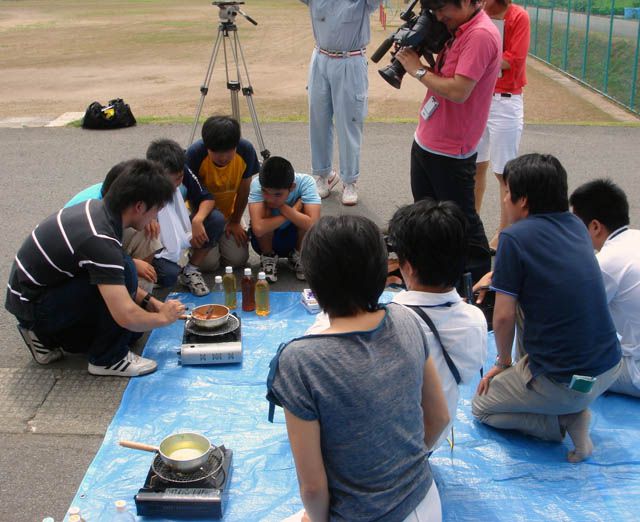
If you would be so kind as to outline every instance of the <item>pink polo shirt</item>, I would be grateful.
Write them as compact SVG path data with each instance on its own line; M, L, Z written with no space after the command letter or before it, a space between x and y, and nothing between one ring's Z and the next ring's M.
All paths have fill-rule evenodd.
M491 101L502 58L500 35L495 25L484 11L480 12L456 30L455 39L447 45L437 58L436 73L440 76L450 78L456 74L464 76L477 82L472 92L464 103L454 103L428 90L419 115L419 122L415 135L415 140L422 148L435 153L455 157L468 157L474 153L487 123ZM432 95L440 104L427 121L421 116L423 106Z

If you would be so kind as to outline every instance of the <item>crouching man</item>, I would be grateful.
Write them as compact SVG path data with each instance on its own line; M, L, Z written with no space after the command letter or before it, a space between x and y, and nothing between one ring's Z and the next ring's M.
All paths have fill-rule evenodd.
M258 177L254 178L251 184L249 199L249 211L251 222L251 236L252 246L261 259L261 270L265 272L267 281L273 283L277 281L277 264L279 257L287 257L291 268L299 280L305 280L300 258L301 245L306 233L321 216L321 200L314 180L310 175L295 173L293 167L289 161L283 158L274 156L266 160L263 164Z
M604 285L587 230L579 219L568 211L567 182L566 171L554 156L529 153L508 162L503 173L506 189L504 202L510 226L501 232L491 285L496 292L493 322L498 355L495 364L480 382L471 410L476 419L495 428L512 429L547 440L562 441L567 432L576 447L567 455L570 462L581 462L592 453L593 445L589 435L590 414L588 406L615 381L620 370L621 351L612 320L608 310ZM520 359L512 366L512 351L518 308L524 313L524 326L517 324L522 338Z
M574 213L586 224L594 249L598 251L596 256L602 273L609 309L620 338L623 364L620 376L608 391L640 397L640 248L640 230L629 228L629 206L625 192L610 180L598 179L580 186L569 198Z
M19 321L18 328L34 358L39 364L47 364L62 358L62 351L88 353L88 370L90 374L131 377L151 373L157 366L154 361L137 356L128 349L135 334L173 323L185 310L179 301L160 302L138 287L136 270L131 259L122 249L122 234L124 226L142 230L172 197L174 187L159 164L144 160L132 160L124 163L122 172L114 182L103 200L89 200L84 203L60 210L40 223L20 247L11 268L5 306Z

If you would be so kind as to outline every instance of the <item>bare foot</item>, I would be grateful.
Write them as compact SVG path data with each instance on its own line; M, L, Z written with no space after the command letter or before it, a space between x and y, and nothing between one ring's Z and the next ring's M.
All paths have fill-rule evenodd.
M576 448L568 453L567 460L572 463L577 463L582 461L589 457L593 451L593 444L589 434L589 428L591 417L590 410L586 409L577 413L559 416L560 425L565 428Z

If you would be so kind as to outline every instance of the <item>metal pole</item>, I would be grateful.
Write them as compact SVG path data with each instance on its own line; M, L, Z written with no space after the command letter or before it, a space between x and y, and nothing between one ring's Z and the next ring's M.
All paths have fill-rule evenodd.
M555 12L555 0L552 1L550 16L550 20L548 36L547 43L547 61L551 64L551 53L553 34L554 10Z
M568 58L569 36L570 25L571 9L572 5L571 4L571 0L568 0L567 11L567 15L565 35L564 41L563 64L562 68L565 70L568 70Z
M640 59L640 22L638 22L638 30L637 34L636 47L634 55L633 74L632 84L632 88L630 100L630 108L635 111L635 99L637 91L638 71L638 63Z
M539 1L541 0L535 0L536 2L536 13L535 17L534 36L534 45L533 54L538 57L538 51L537 53L538 45L538 38L539 16Z
M582 71L581 79L585 82L586 75L588 52L589 34L592 0L588 0L587 7L585 35L583 54Z
M603 91L606 95L608 92L608 87L609 71L611 55L612 44L613 30L614 14L615 4L615 0L611 0L611 4L610 19L609 36L607 48L607 52L605 62L605 66L603 86Z

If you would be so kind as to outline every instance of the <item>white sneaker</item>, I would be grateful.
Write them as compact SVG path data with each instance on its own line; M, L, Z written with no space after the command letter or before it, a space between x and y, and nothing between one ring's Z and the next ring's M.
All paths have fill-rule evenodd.
M295 273L297 279L301 281L305 281L306 279L303 271L300 257L300 253L295 249L288 257L290 267Z
M153 360L141 357L130 351L129 351L125 357L119 361L108 366L99 366L88 363L88 372L93 375L102 376L113 376L132 377L145 375L154 372L157 368L157 363Z
M335 171L331 171L330 175L324 177L318 176L316 180L316 185L319 196L323 199L329 196L331 189L338 183L339 179L338 175Z
M277 282L277 267L278 257L275 253L273 256L269 256L263 255L260 256L261 264L261 269L265 274L265 278L269 283L273 283Z
M356 188L355 183L347 183L349 184L344 184L343 188L342 199L342 204L346 206L353 206L357 204L358 200L358 196Z
M61 359L63 357L63 353L60 347L47 347L37 336L33 331L18 325L17 328L34 359L38 364L45 365L49 364Z
M210 289L205 282L201 272L196 270L188 273L183 272L179 275L178 280L182 285L187 286L192 294L196 296L202 296L206 295L210 293Z

